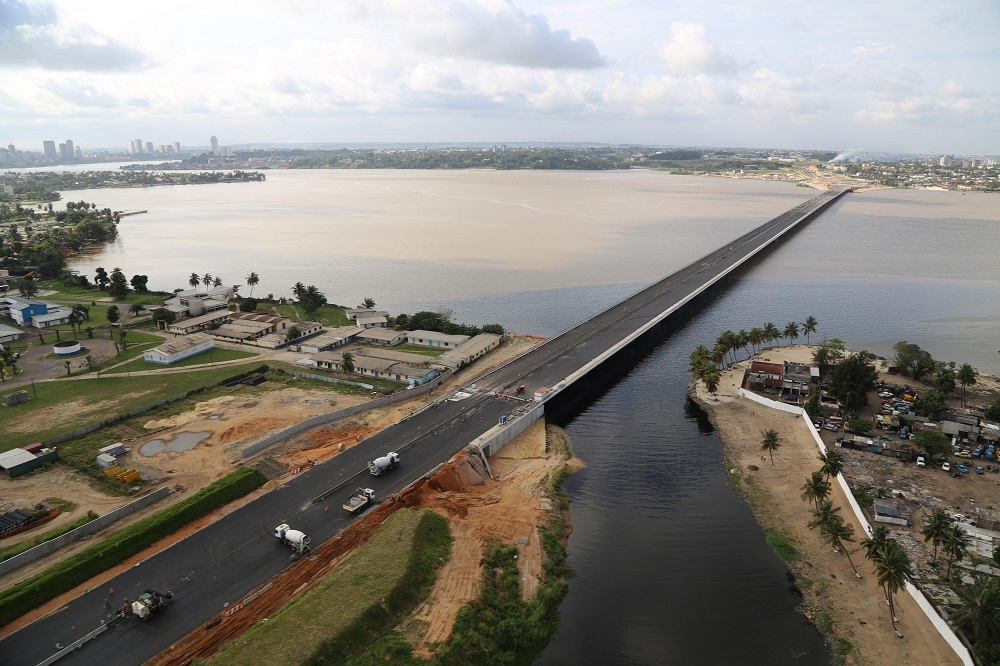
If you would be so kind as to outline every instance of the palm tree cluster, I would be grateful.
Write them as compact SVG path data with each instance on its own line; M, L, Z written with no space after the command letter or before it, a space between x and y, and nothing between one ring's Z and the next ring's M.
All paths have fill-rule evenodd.
M718 387L720 371L730 364L739 361L739 351L743 350L748 358L755 354L765 345L769 345L786 338L791 342L797 339L800 333L807 335L807 343L810 334L816 332L818 323L814 316L808 316L803 323L789 322L782 331L772 322L767 322L763 327L754 327L749 330L741 329L736 333L729 329L720 335L712 349L700 344L690 356L691 361L689 371L694 379L703 381L710 393L715 393Z
M972 541L968 533L957 524L947 511L939 507L924 517L922 533L926 540L934 545L934 556L931 565L937 567L939 547L948 559L945 579L950 581L950 576L954 563L962 561L969 553Z
M890 614L893 629L898 637L903 638L896 625L897 621L894 596L912 579L912 569L909 557L899 542L889 537L889 530L883 526L877 526L873 529L870 537L861 543L866 552L866 556L874 565L876 578L882 588Z

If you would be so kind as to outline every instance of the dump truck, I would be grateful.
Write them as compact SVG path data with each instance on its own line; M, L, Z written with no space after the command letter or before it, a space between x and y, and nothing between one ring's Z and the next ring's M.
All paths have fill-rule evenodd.
M297 554L302 555L309 551L310 538L300 530L291 529L288 524L283 523L276 527L274 533L275 538L283 545L287 545Z
M147 620L152 615L162 610L173 596L171 592L161 593L152 589L147 589L139 598L131 603L131 607L133 614L143 620Z
M360 512L370 505L374 503L374 490L367 488L358 488L355 492L343 506L344 509L355 514Z
M399 455L395 452L391 452L386 455L373 460L368 463L368 468L371 474L375 476L380 476L399 465L400 459Z

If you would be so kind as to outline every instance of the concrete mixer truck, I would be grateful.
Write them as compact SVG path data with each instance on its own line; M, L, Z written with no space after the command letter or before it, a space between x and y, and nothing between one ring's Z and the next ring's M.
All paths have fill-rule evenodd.
M375 459L368 463L368 467L371 474L375 476L380 476L399 465L400 459L399 455L393 451L383 456Z
M309 551L310 538L301 531L297 530L291 529L289 525L283 523L276 527L274 533L275 538L281 543L290 547L297 555L302 555Z

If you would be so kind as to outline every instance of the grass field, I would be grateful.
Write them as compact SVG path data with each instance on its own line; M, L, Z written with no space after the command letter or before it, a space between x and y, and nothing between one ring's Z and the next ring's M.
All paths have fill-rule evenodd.
M18 381L0 385L0 396L26 389L33 398L27 403L0 409L0 430L3 434L0 444L0 452L41 441L117 414L159 401L237 374L247 368L226 366L219 368L199 369L185 373L132 377L128 379L123 375L103 376L99 379L64 380L29 383ZM67 402L73 407L73 417L57 421L49 418L50 414L68 408Z
M176 362L167 366L161 364L147 362L142 358L138 358L128 363L110 370L105 374L117 374L150 370L208 365L225 361L255 357L260 355L254 352L248 352L219 348L214 348Z
M302 321L306 320L317 321L329 327L338 327L351 325L351 321L347 319L344 308L339 306L329 305L322 306L315 314L310 317L306 316L301 307L294 304L287 304L274 306L281 315L297 321Z
M304 663L326 643L332 641L351 630L362 631L372 625L388 620L405 605L414 601L433 578L433 568L446 559L449 541L445 519L426 510L402 509L392 514L370 541L337 570L324 578L309 591L299 595L289 604L207 662L211 666L245 665L288 666ZM340 663L324 659L321 663Z
M393 351L396 351L412 353L435 357L439 356L450 349L438 349L417 345L401 344L392 348Z

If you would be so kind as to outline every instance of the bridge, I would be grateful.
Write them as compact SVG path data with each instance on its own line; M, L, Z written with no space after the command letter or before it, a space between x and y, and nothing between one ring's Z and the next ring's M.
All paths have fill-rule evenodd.
M810 220L846 192L834 189L812 198L506 364L482 376L447 400L440 400L354 446L113 578L109 583L120 597L136 598L147 588L174 592L172 605L150 622L123 622L102 631L101 619L106 616L104 588L80 595L59 609L0 640L0 664L7 666L35 666L45 663L129 666L148 660L291 565L289 550L275 545L273 526L286 522L308 533L315 545L328 541L355 519L339 508L345 497L359 484L373 488L380 498L404 488L473 442L490 455L544 414L547 403L585 380L594 370L628 349L689 303L805 221ZM367 473L366 462L389 451L401 452L403 460L399 470L381 478ZM528 399L545 386L549 388L536 403L510 394L523 383ZM103 633L76 649L67 649L96 631Z

